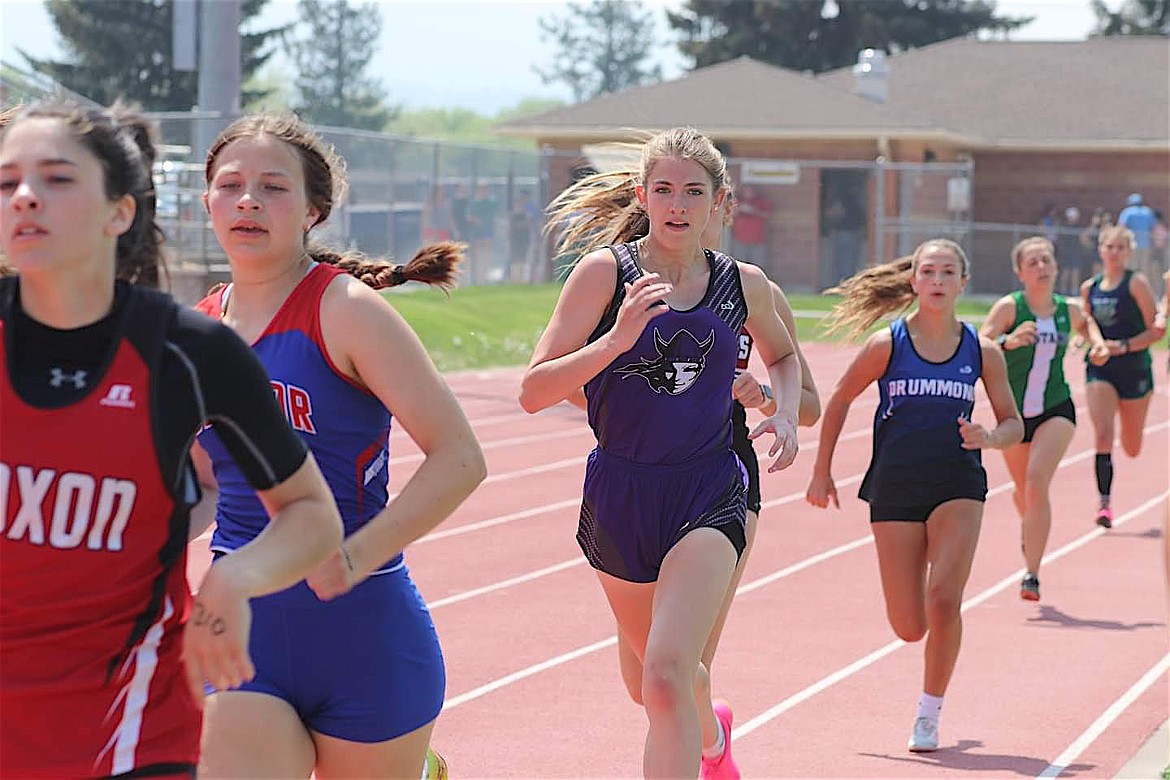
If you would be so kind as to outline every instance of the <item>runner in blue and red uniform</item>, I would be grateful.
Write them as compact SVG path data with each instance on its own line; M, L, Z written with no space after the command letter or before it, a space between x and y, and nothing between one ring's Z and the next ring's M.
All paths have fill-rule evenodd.
M643 664L641 699L649 720L643 767L646 776L739 777L730 752L731 712L725 706L713 707L701 657L745 543L745 472L731 448L731 407L739 331L746 323L768 369L779 407L753 433L774 432L772 471L789 466L796 455L795 429L800 391L800 367L791 338L776 313L767 279L759 269L702 247L701 234L723 204L726 162L708 139L688 127L660 133L644 145L638 180L601 174L578 182L555 201L551 222L568 224L561 247L592 243L601 232L642 222L647 237L589 252L573 267L521 384L520 403L530 413L575 396L584 385L590 423L599 443L588 460L577 540L601 583L622 634ZM626 193L625 212L612 208L613 187Z
M218 690L209 699L201 772L213 776L415 777L424 772L430 735L445 698L445 671L437 633L403 560L403 548L445 519L485 476L484 458L464 413L410 327L376 290L414 280L449 286L462 246L446 242L424 247L405 267L332 250L310 241L311 230L327 219L344 186L344 165L329 146L295 117L260 114L242 118L224 130L207 153L205 202L215 233L231 264L232 283L202 301L198 308L231 326L250 343L268 372L291 424L321 465L342 515L346 537L336 554L304 582L255 602L251 647L257 671L255 678L234 690ZM202 481L219 494L212 548L220 562L230 561L245 544L268 533L267 518L214 431L206 431L193 450ZM421 447L424 461L391 501L388 495L389 461L388 442L392 419Z
M250 598L289 586L330 555L341 539L341 523L321 473L279 413L262 366L232 331L174 303L167 295L125 281L156 284L161 257L150 172L154 152L147 123L127 109L94 110L53 103L32 106L0 124L0 249L15 275L0 280L0 651L0 777L190 777L198 760L203 680L228 688L245 682L253 672L247 649ZM192 608L185 571L190 512L200 495L187 453L191 440L206 422L219 431L251 490L257 490L275 531L241 549L237 560L207 572Z

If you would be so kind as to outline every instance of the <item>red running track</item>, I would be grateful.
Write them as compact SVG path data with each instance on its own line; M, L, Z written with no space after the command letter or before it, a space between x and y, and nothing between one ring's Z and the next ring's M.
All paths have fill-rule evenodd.
M876 389L854 403L835 457L834 473L842 498L842 510L815 510L802 501L819 431L801 428L801 456L784 472L764 476L760 531L713 668L714 687L735 710L734 753L744 777L939 778L975 772L981 777L1112 777L1166 717L1168 648L1161 531L1168 485L1168 403L1161 381L1151 408L1142 456L1132 460L1115 450L1115 528L1105 533L1093 524L1092 434L1084 404L1083 371L1068 359L1081 423L1053 484L1054 520L1038 605L1019 600L1019 527L1001 454L984 453L991 491L964 607L964 646L943 712L939 752L915 755L904 750L921 685L922 648L897 641L886 623L866 509L855 493L869 457ZM517 406L519 369L454 374L447 378L475 427L489 462L489 478L452 517L406 552L413 576L430 604L445 652L448 674L447 703L434 735L456 778L639 777L645 725L643 711L628 700L618 672L612 618L574 539L585 456L594 444L583 413L565 404L530 417ZM825 399L854 348L811 343L804 348ZM401 487L422 458L408 436L391 434L393 488ZM192 577L207 566L206 539L192 545ZM975 418L991 422L990 408L982 397Z

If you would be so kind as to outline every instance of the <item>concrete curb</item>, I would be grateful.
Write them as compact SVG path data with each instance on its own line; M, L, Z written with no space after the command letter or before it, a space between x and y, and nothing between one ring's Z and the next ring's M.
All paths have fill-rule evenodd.
M1157 780L1170 763L1170 721L1166 721L1158 728L1124 767L1119 772L1115 777L1120 780Z

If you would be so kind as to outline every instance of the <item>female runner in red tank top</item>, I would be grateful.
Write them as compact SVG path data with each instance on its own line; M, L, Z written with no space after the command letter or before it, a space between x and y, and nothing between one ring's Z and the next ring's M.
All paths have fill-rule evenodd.
M145 287L158 282L161 234L154 222L153 149L149 125L128 109L92 110L65 103L38 105L0 117L0 268L0 386L0 710L0 777L191 777L198 762L203 681L222 687L237 686L254 674L247 644L251 614L248 600L299 581L338 547L341 520L316 463L282 418L263 369L244 343L226 328ZM208 422L219 430L271 516L270 532L206 574L192 606L185 570L190 509L200 498L187 450L198 429Z

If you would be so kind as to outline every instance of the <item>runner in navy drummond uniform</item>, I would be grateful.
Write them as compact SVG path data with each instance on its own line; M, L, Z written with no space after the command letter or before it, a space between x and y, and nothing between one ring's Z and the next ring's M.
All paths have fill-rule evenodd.
M879 383L880 399L874 418L873 456L859 493L868 502L888 619L898 637L911 643L927 635L923 689L908 748L912 751L932 751L938 748L938 717L959 651L962 632L960 606L979 534L987 482L980 458L980 449L1009 447L1021 440L1023 430L999 347L956 318L954 305L968 278L967 256L952 240L934 239L921 243L912 256L863 271L832 291L845 296L832 314L835 326L855 336L865 332L887 312L903 310L917 299L917 310L870 337L841 378L824 412L818 453L807 493L808 503L823 508L839 502L831 471L833 454L852 401L874 382ZM972 420L976 382L981 378L997 419L991 432Z
M644 147L638 182L603 174L580 181L553 202L551 222L569 224L560 246L587 244L607 228L620 230L630 223L649 223L647 239L588 252L573 268L521 384L520 404L531 413L565 400L585 386L590 422L599 442L587 465L578 541L598 576L621 631L644 664L641 698L650 722L643 767L646 776L691 776L738 777L730 752L731 712L697 695L696 677L666 673L677 662L703 679L707 673L699 661L744 545L745 478L731 446L731 402L739 331L746 322L766 364L780 409L752 433L774 432L772 471L789 466L796 454L795 427L801 372L791 339L775 311L766 277L757 269L700 246L702 233L724 198L725 161L709 140L688 127L657 134ZM627 194L623 213L615 213L610 198L615 188Z
M0 126L0 248L17 275L0 281L0 594L0 777L192 777L198 757L203 679L230 688L253 674L247 650L248 599L294 583L333 551L340 538L341 524L322 476L277 409L263 367L231 331L175 304L167 295L115 280L115 276L156 283L161 260L150 173L153 147L145 120L124 108L91 110L63 102L30 106ZM186 449L206 422L219 429L252 489L258 490L279 531L242 549L238 561L208 570L192 607L185 573L190 510L200 498Z

